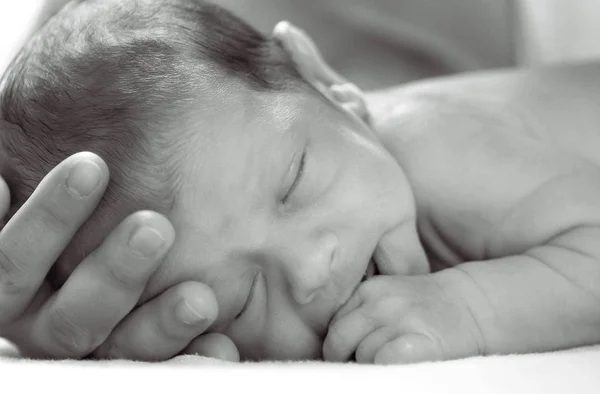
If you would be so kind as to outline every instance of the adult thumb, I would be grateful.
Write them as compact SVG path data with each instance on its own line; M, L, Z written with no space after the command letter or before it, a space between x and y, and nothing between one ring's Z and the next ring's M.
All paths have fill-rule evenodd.
M2 229L6 223L7 219L7 215L10 207L10 191L8 186L5 180L0 176L0 229Z

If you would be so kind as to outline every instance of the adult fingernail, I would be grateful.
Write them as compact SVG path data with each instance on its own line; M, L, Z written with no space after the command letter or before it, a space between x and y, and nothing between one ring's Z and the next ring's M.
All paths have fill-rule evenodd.
M166 241L164 237L156 230L147 226L143 226L134 231L129 240L128 245L134 250L146 258L154 257L163 247Z
M71 169L66 180L66 187L70 194L75 197L85 197L91 195L97 188L100 184L102 177L102 173L100 167L92 161L88 160L84 160L75 164Z
M199 325L205 323L207 319L202 313L189 302L185 300L181 300L176 309L176 315L179 320L184 323L190 325Z

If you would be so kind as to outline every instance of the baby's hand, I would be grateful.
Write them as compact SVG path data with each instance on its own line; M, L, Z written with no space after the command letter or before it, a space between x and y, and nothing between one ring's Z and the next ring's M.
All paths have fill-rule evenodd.
M384 364L432 361L473 356L481 354L482 337L477 324L466 303L459 297L449 293L434 274L418 276L375 276L362 284L347 303L333 318L323 346L324 360L339 362L349 360L354 353L357 362Z

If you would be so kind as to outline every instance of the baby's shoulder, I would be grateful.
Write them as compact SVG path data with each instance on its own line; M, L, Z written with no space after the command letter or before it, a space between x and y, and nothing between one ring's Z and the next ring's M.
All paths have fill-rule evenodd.
M405 171L413 188L419 212L424 213L423 221L434 223L432 227L449 234L445 241L461 246L465 258L497 257L519 253L546 242L571 228L600 222L600 156L593 160L591 149L599 144L582 142L572 134L555 134L547 128L542 128L535 134L517 117L507 117L500 111L488 110L478 102L454 100L446 102L422 97L414 99L387 93L370 102L379 103L381 112L375 112L374 123L384 144Z

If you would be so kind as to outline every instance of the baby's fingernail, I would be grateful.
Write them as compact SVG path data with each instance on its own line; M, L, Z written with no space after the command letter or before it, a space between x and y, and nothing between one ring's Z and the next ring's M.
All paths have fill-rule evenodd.
M441 357L439 350L433 340L425 335L417 334L413 334L411 335L407 335L402 342L403 346L399 346L403 359L409 362L438 361Z
M395 340L382 348L375 356L374 362L377 364L398 364L415 363L429 361L438 361L442 359L440 352L434 341L425 335L419 334L407 334Z
M185 300L182 300L178 305L176 309L176 315L179 320L184 323L188 325L197 325L204 324L208 319L196 309L192 304Z

